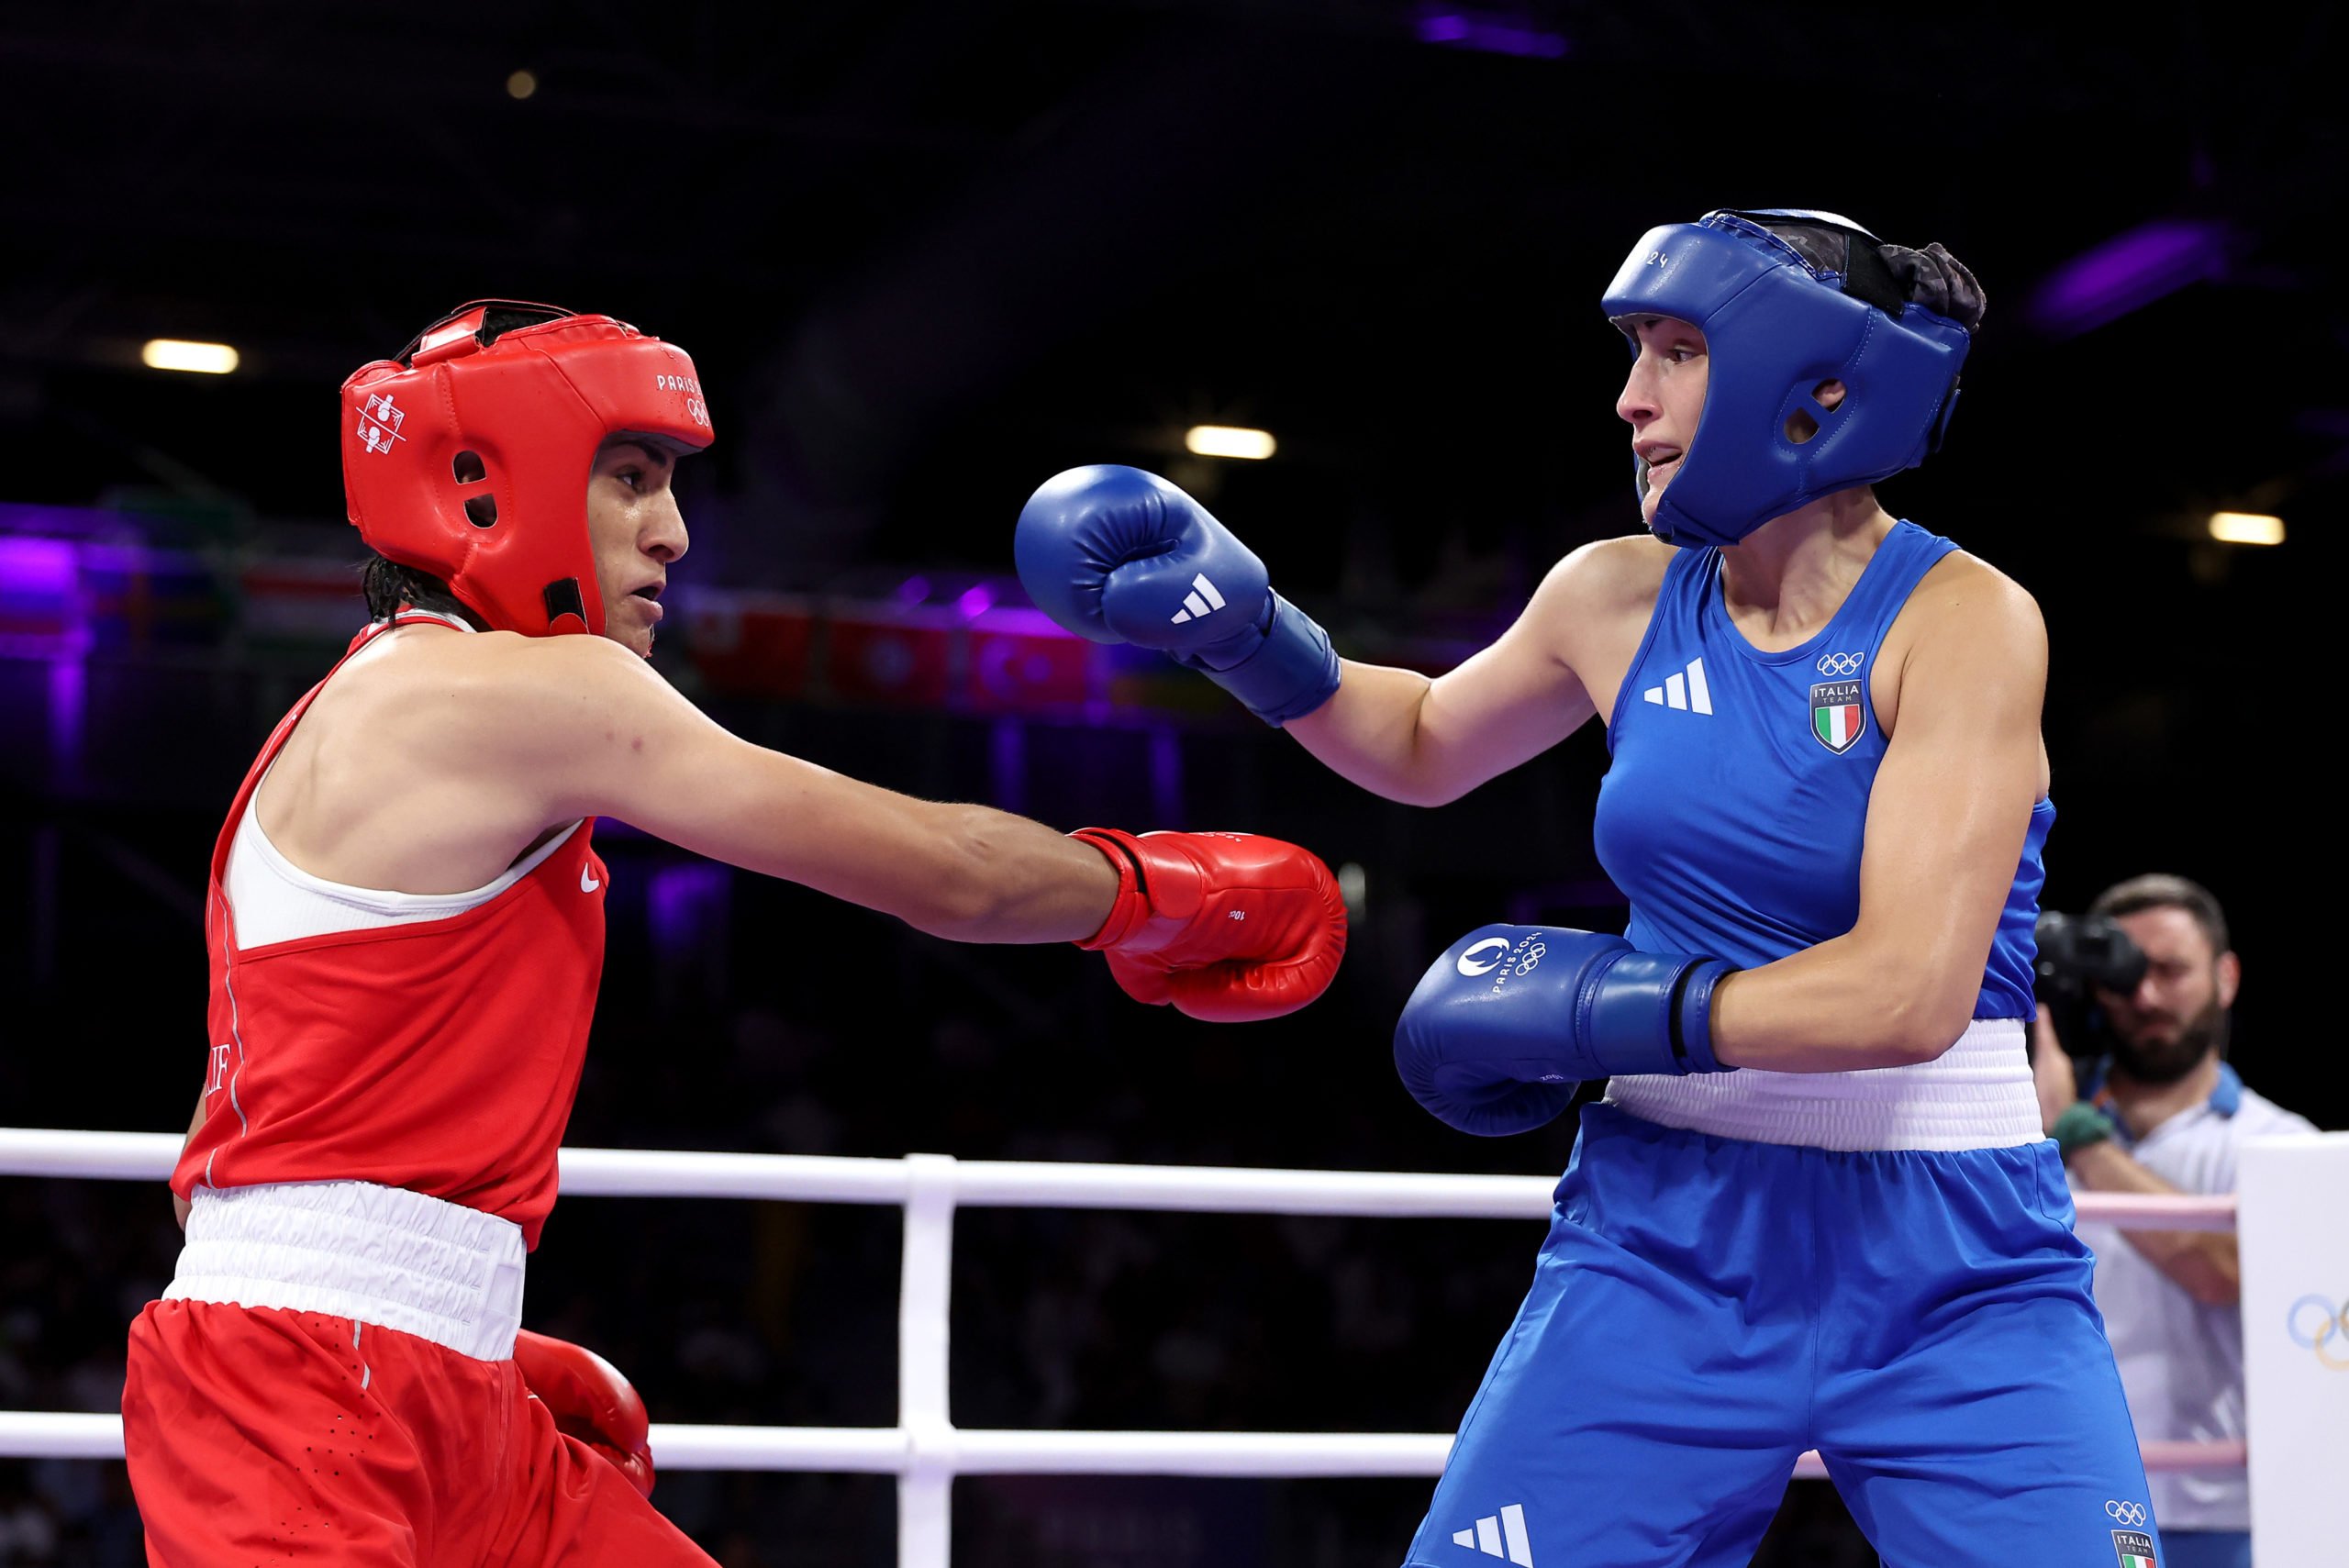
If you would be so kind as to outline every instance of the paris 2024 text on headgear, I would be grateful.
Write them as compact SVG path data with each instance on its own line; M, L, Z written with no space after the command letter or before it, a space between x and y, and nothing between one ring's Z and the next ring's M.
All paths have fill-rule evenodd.
M437 576L490 628L532 635L602 631L605 617L586 519L586 487L596 451L612 435L641 433L692 450L707 447L714 435L695 366L685 351L613 318L521 302L475 300L426 328L397 357L364 365L342 385L342 452L349 517L368 545L387 559Z
M1705 333L1709 364L1704 408L1680 469L1659 500L1653 525L1656 537L1683 547L1733 544L1767 521L1830 493L1878 481L1919 463L1938 445L1956 400L1958 377L1984 303L1973 277L1937 244L1921 252L1888 245L1836 214L1798 209L1710 212L1696 223L1659 226L1642 238L1609 284L1601 304L1610 320L1661 316L1688 322ZM1824 266L1775 228L1832 241ZM1832 410L1818 401L1818 388L1841 379L1847 394Z

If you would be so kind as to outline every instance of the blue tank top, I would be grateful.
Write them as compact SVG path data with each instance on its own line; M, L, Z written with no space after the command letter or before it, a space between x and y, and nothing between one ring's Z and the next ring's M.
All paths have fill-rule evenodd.
M1869 682L1885 634L1926 572L1957 546L1905 520L1888 534L1829 624L1798 649L1760 652L1729 621L1715 548L1677 550L1669 564L1644 639L1619 693L1607 739L1612 760L1598 795L1593 830L1598 858L1631 906L1626 937L1642 951L1707 954L1753 968L1849 932L1857 921L1863 840L1869 795L1887 744L1869 702ZM2041 851L2055 812L2046 799L2035 804L2022 853L1990 951L1974 1017L2019 1019L2032 1016L2033 929L2044 875Z

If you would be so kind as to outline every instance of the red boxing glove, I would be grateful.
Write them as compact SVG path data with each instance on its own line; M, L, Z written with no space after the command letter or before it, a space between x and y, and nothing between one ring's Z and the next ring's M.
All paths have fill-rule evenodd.
M1117 899L1102 929L1078 946L1105 952L1114 977L1126 994L1148 1005L1169 1005L1201 1021L1233 1022L1275 1018L1301 1008L1323 994L1333 978L1344 951L1347 923L1343 902L1328 867L1311 852L1284 841L1249 834L1156 832L1139 836L1113 829L1085 828L1073 833L1107 855L1120 877Z
M649 1445L649 1422L645 1407L633 1388L610 1362L580 1346L522 1329L518 1333L513 1357L530 1393L546 1406L560 1431L583 1442L617 1466L640 1495L650 1497L654 1483L654 1467Z

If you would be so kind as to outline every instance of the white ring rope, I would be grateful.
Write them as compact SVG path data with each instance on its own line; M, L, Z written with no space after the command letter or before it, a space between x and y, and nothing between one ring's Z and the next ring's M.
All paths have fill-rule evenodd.
M1099 1208L1390 1218L1545 1218L1551 1211L1553 1177L963 1161L931 1154L886 1159L566 1148L560 1154L560 1191L569 1195L702 1197L898 1206L906 1210L899 1345L900 1425L893 1428L802 1428L654 1424L651 1442L660 1468L889 1473L899 1478L899 1558L902 1568L946 1568L951 1480L967 1474L1138 1474L1245 1477L1436 1477L1453 1441L1447 1434L996 1430L955 1429L946 1416L948 1318L953 1211L963 1207ZM160 1181L169 1174L183 1142L179 1135L0 1128L0 1175ZM0 1412L0 1457L120 1458L123 1434L118 1415ZM2139 1229L2233 1230L2235 1197L2078 1194L2077 1217ZM2243 1471L2243 1442L2146 1442L2148 1472ZM1792 1473L1801 1479L1825 1475L1819 1455L1802 1454Z
M1023 1162L952 1162L955 1207L1097 1208L1394 1218L1540 1218L1549 1214L1555 1177ZM568 1195L696 1197L902 1206L913 1188L911 1160L696 1151L564 1148L560 1156L560 1191ZM77 1176L95 1179L163 1180L184 1142L180 1135L0 1128L0 1176ZM2232 1195L2170 1196L2090 1193L2075 1197L2078 1218L2144 1229L2233 1230L2236 1207Z
M952 1429L950 1439L955 1474L1128 1474L1266 1478L1433 1478L1440 1473L1452 1440L1446 1434L1091 1431ZM901 1428L796 1428L653 1423L650 1438L659 1469L900 1474L912 1467L912 1446ZM114 1414L0 1412L0 1458L120 1459L124 1451L120 1418ZM2246 1445L2240 1441L2147 1443L2143 1453L2148 1473L2221 1472L2243 1469ZM1826 1471L1817 1453L1805 1453L1791 1473L1798 1478L1823 1478Z

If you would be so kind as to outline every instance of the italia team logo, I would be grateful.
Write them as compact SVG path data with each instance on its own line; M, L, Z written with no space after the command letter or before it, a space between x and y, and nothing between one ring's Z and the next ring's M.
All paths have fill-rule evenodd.
M1831 751L1840 754L1849 750L1865 730L1865 709L1861 681L1846 680L1814 684L1810 688L1811 726L1814 736Z
M2120 1568L2156 1568L2154 1541L2149 1534L2132 1530L2115 1530L2111 1532Z

